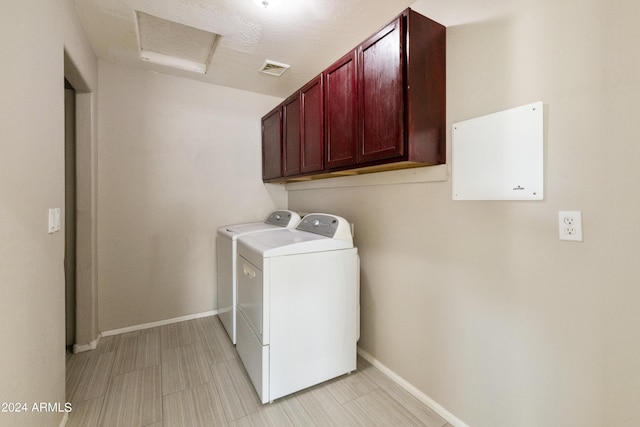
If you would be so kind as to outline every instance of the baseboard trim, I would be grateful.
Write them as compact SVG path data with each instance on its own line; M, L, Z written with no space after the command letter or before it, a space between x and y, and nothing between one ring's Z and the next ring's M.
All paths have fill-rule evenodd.
M96 349L99 343L101 337L99 334L98 337L94 340L87 344L74 344L73 347L73 353L79 353L94 350Z
M469 427L468 425L460 420L442 406L403 378L397 374L366 351L358 347L358 354L412 395L430 408L449 423L456 427Z
M183 316L175 318L158 321L116 329L104 331L100 333L100 337L105 337L115 335L131 332L152 328L154 327L166 325L194 319L212 316L218 314L219 310L214 310L206 312Z
M65 427L68 421L69 417L68 413L66 412L65 412L61 421L59 425L59 427Z

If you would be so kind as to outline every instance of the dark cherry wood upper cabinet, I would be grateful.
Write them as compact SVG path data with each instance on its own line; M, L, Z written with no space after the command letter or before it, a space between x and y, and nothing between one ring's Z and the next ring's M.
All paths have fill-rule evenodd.
M282 143L276 133L279 123L275 110L263 118L263 163L264 181L278 182L396 169L446 163L445 121L446 105L446 27L407 8L390 23L332 65L282 104Z
M352 51L327 69L324 73L325 118L326 168L330 169L355 165L357 160L358 123L357 84L357 60L356 51Z
M300 146L301 154L301 174L324 171L324 105L323 82L323 76L319 75L300 90L301 116L301 142Z
M391 162L404 162L408 165L428 165L446 163L445 121L446 83L446 27L407 8L400 16L359 47L359 94L361 111L359 156L358 163L363 166Z
M300 93L296 92L294 95L286 99L282 104L283 153L282 160L282 173L284 177L299 175L301 171L300 164L300 136L301 132L300 123Z
M426 164L444 164L446 160L446 131L445 127L446 117L446 27L409 9L402 14L405 18L407 39L406 54L406 114L407 126L406 130L408 151L407 156L409 160Z
M404 55L405 51L404 19L398 18L361 45L358 50L359 66L358 93L360 112L359 156L358 163L364 163L403 156L405 152L405 111L404 107L405 67Z
M281 122L281 106L279 105L262 118L262 175L263 181L274 180L282 177L281 164L282 153Z
M318 76L293 95L286 99L282 104L283 164L283 177L291 177L297 175L322 171L324 167L324 124L322 76Z

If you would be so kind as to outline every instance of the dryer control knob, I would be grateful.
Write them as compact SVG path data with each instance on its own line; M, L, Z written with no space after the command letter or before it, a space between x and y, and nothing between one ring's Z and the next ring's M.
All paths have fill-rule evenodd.
M320 223L321 222L317 219L315 220L314 220L312 224L313 224L313 226L317 227Z

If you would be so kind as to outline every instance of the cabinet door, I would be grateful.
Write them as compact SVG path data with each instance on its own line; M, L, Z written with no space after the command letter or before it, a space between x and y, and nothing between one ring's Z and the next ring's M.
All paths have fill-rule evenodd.
M300 100L299 91L295 94L283 102L282 107L283 146L283 176L292 176L300 174Z
M356 164L357 160L358 126L357 90L356 79L357 75L356 58L355 50L344 57L325 71L324 75L326 150L326 165L327 169L342 167Z
M281 177L281 158L282 154L281 137L281 108L280 105L262 118L262 149L263 155L262 162L263 169L262 176L264 181Z
M322 75L320 75L302 88L300 92L301 112L302 116L301 121L302 125L301 132L301 172L304 173L323 171L324 167L324 116L323 107L324 103L322 79Z
M359 53L359 84L360 126L359 163L363 163L403 156L405 152L404 75L404 42L402 20L398 18L360 46Z

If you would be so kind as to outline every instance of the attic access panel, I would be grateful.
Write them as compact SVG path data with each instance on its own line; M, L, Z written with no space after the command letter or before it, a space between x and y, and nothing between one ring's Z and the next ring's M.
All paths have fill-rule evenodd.
M140 50L139 55L141 60L152 62L161 65L205 74L216 46L219 35L214 33L157 17L140 11L135 11L138 38Z
M544 187L543 168L543 102L538 102L452 124L452 200L542 200Z

